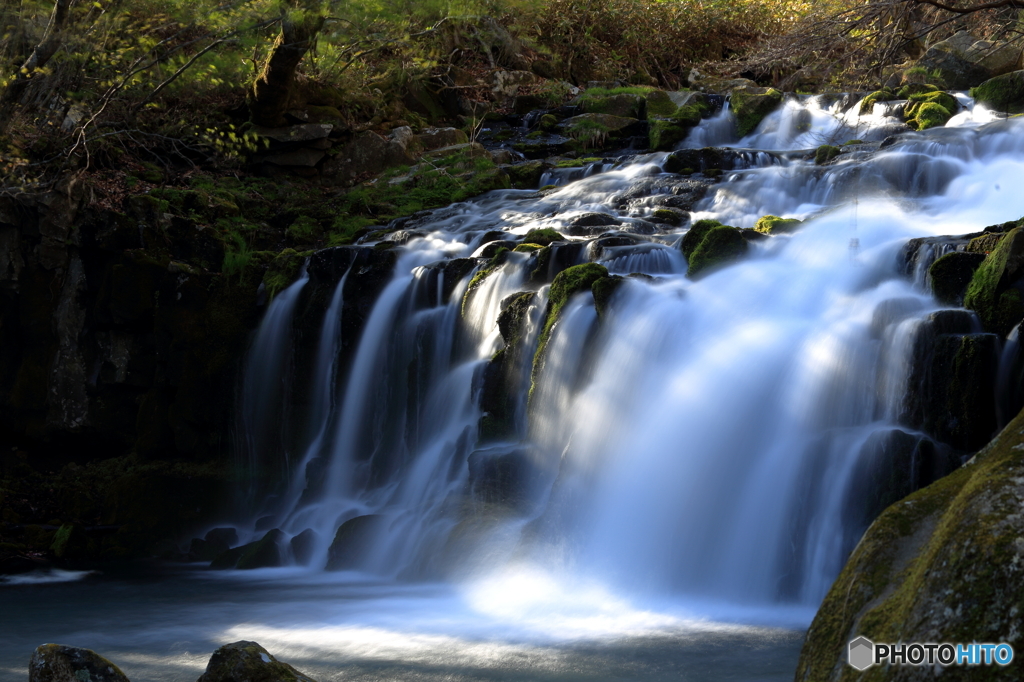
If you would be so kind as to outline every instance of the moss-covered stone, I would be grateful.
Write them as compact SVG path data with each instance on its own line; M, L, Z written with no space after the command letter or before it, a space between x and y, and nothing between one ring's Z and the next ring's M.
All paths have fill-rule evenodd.
M550 228L539 228L532 229L526 233L523 238L523 243L536 244L542 246L547 246L554 242L564 241L565 237L555 230Z
M923 130L933 127L943 126L960 106L955 98L947 93L939 91L911 95L904 111L904 118L913 129Z
M891 101L899 99L891 90L883 89L871 93L862 100L860 105L859 112L862 115L868 115L872 113L875 103Z
M505 170L509 177L512 187L516 189L533 189L537 187L543 174L550 166L542 160L533 160L507 167Z
M732 92L730 102L736 117L737 131L740 137L744 137L754 131L764 118L778 107L783 99L783 93L773 88L766 88L747 86L735 88Z
M548 296L548 302L533 362L531 396L544 362L544 352L563 309L573 295L582 291L591 291L594 283L600 279L608 277L608 269L598 263L585 263L565 269L554 278Z
M938 87L934 85L922 83L908 83L900 88L896 94L896 98L901 99L907 99L914 95L915 95L940 91Z
M203 675L199 678L198 682L239 682L243 680L247 682L315 682L315 680L300 672L289 664L279 661L258 643L250 641L238 641L221 647L214 652Z
M839 155L841 151L839 147L825 144L820 146L816 149L814 159L816 165L824 165Z
M286 288L298 278L302 266L309 254L297 252L293 249L285 249L276 255L264 274L263 283L270 298Z
M671 150L679 143L683 141L689 132L690 127L679 123L673 120L654 120L650 122L649 133L649 144L651 149L657 151Z
M796 219L787 219L772 215L765 215L758 219L754 226L754 230L759 233L772 235L792 232L799 228L803 221Z
M577 99L577 103L585 113L605 114L620 117L641 119L646 117L646 100L645 96L647 89L642 90L642 94L625 91L608 90L600 88L592 88L584 93Z
M1024 316L1024 309L1018 288L1024 275L1024 228L1018 228L1012 230L985 259L975 272L964 296L964 305L977 313L985 329L1004 337Z
M986 256L982 253L952 252L944 255L935 261L929 269L933 292L937 300L941 303L954 306L960 305L967 288L975 272L984 260Z
M244 570L281 566L283 562L283 553L285 538L284 533L276 528L267 532L260 540L243 547L235 567Z
M971 96L975 98L976 102L996 111L1013 114L1024 113L1024 70L1019 70L992 78L971 89Z
M645 125L640 119L601 113L586 113L564 120L561 125L561 130L575 141L581 149L599 149L609 143L620 143L631 137L645 132Z
M29 665L29 682L128 682L128 678L115 664L91 650L57 644L43 644L33 652Z
M615 275L601 278L594 281L591 288L594 298L595 308L600 318L607 315L610 303L614 295L625 281L625 278Z
M688 259L689 266L687 272L688 277L695 279L705 275L712 270L737 259L745 255L748 249L747 241L739 229L729 226L712 227Z
M673 226L679 226L684 222L686 217L685 212L678 209L666 208L657 208L652 212L651 217L652 221L667 224Z
M971 239L964 251L971 253L987 255L994 250L1006 235L1006 233L1000 232L995 233L987 233ZM1010 229L1017 226L1016 223L1012 223Z
M689 261L693 253L706 236L711 229L723 225L718 221L707 219L702 219L692 224L690 228L680 242L680 248L685 258Z
M888 508L868 529L824 600L807 634L796 673L796 681L877 682L901 679L931 679L932 669L877 665L861 673L846 664L846 643L860 634L876 642L944 642L1007 641L1019 651L1024 635L1020 628L1020 610L1024 600L1024 517L1019 513L1024 504L1024 414L1019 415L967 465ZM941 678L955 681L1008 679L1009 670L994 666L950 666L944 670Z
M526 354L523 339L523 335L530 310L537 295L532 292L520 292L503 300L497 324L505 345L490 361L484 371L480 402L481 409L484 413L479 422L478 438L480 442L508 439L515 435L519 416L517 412L518 402L517 397L523 393L523 382L528 375L525 371Z
M653 89L646 93L644 97L646 101L646 113L649 118L660 117L667 117L673 115L678 108L672 100L668 93L663 90L657 89Z

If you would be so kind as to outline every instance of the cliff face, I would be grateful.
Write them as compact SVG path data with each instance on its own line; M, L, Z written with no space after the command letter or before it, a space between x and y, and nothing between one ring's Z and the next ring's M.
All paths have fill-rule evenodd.
M807 635L796 677L797 681L849 680L872 681L932 680L936 673L931 666L874 666L861 673L846 664L847 642L862 635L875 642L1008 642L1019 651L1022 645L1021 610L1024 600L1024 435L1024 413L1020 414L986 447L960 469L890 507L871 525L826 597ZM952 667L943 670L942 680L972 680L1005 679L1012 672L998 666Z
M235 374L250 331L258 321L255 272L230 277L198 267L180 250L203 245L202 229L154 213L146 202L133 202L124 214L90 208L89 190L71 178L46 194L0 201L0 439L78 463L134 451L144 458L171 457L198 461L223 456Z

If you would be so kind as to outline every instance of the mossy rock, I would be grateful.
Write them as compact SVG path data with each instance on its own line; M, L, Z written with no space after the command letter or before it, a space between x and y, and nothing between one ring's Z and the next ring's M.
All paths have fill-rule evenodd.
M730 102L736 117L737 131L740 137L744 137L754 131L764 118L773 111L782 103L783 93L773 88L766 88L747 86L735 88L732 92Z
M792 232L799 228L803 221L796 219L787 219L772 215L765 215L758 219L754 226L754 230L759 233L773 235Z
M267 532L260 540L243 547L235 567L242 570L272 567L277 567L283 565L283 551L285 539L284 533L276 528Z
M573 139L581 149L598 149L609 143L621 142L628 138L645 132L645 123L637 118L600 113L586 113L564 120L561 125L562 132Z
M825 144L820 146L816 149L814 159L816 165L824 165L839 155L841 150L839 147Z
M577 102L585 114L603 114L627 118L643 119L647 117L646 106L647 100L643 95L628 93L615 93L607 94L603 89L595 88L588 91L579 97Z
M549 291L548 302L536 351L534 355L532 374L531 397L543 366L546 346L565 306L574 294L591 290L595 282L608 276L607 268L597 263L585 263L567 268L556 275Z
M612 299L614 295L625 281L625 278L615 275L600 278L593 282L591 289L594 297L595 307L599 317L606 317Z
M987 255L993 251L1007 234L1003 233L987 233L981 236L973 238L968 244L965 250L967 252ZM1016 227L1016 223L1013 223L1009 229Z
M967 288L975 272L985 259L985 255L981 253L959 252L951 252L942 256L933 263L929 269L933 293L939 302L948 305L957 306L961 304Z
M524 352L523 335L530 310L536 297L535 292L521 292L510 296L501 302L501 310L497 319L497 326L505 344L504 348L498 351L484 369L480 394L480 408L484 413L479 422L478 431L479 442L507 439L515 435L517 416L517 398L522 392Z
M1023 643L1019 626L1021 606L1024 602L1024 566L1021 543L1024 532L1024 484L1024 437L1024 412L1009 423L997 437L962 468L894 504L871 524L826 596L806 636L796 674L796 681L877 682L908 678L899 673L916 669L877 665L861 673L846 663L847 642L860 635L876 642L1008 642L1019 651ZM1005 680L1011 671L997 666L953 666L943 669L943 681ZM931 670L919 668L922 679L931 678Z
M513 250L513 252L524 253L531 253L540 249L544 248L542 245L533 243L524 243L516 246Z
M1024 113L1024 70L1019 70L992 78L971 89L970 94L977 102L995 111L1012 114Z
M944 126L952 116L950 112L939 104L933 103L926 103L915 109L915 117L908 122L913 128L920 131L935 127L940 127Z
M281 682L315 682L315 680L300 672L289 664L279 661L258 643L250 641L238 641L221 647L214 652L203 675L199 678L198 682Z
M975 272L964 296L964 306L976 312L981 320L984 329L1004 337L1024 316L1024 308L1019 291L1015 288L1024 277L1024 228L1019 227L1012 230L985 259Z
M646 103L646 113L649 118L670 116L674 114L678 108L672 100L668 93L663 90L657 89L653 89L644 96Z
M539 119L538 125L541 130L547 132L553 132L560 122L560 120L557 116L550 114L545 114Z
M372 539L383 527L385 518L380 515L363 515L348 520L339 527L328 551L326 570L332 571L353 569L359 566Z
M693 223L680 242L680 248L684 256L688 261L696 249L711 229L723 225L718 221L707 219L703 219Z
M896 94L896 99L907 99L914 95L936 92L940 90L937 86L929 84L919 83L909 83L900 88L900 89Z
M891 101L899 99L891 90L883 89L871 93L861 101L859 111L860 115L866 115L871 114L875 103Z
M275 296L294 282L298 277L302 267L310 253L299 253L292 249L285 249L277 255L269 265L263 277L263 283L270 298Z
M688 259L689 266L686 275L692 279L697 279L722 266L740 258L745 255L748 249L747 241L739 229L729 226L712 227Z
M933 91L911 95L904 111L904 117L912 128L920 130L944 125L959 107L957 100L946 92Z
M652 213L651 217L652 221L667 224L673 226L678 226L682 225L686 218L686 213L678 209L666 208L657 208Z
M29 682L128 682L128 678L115 664L91 650L57 644L43 644L34 651L29 663Z
M649 130L649 144L651 149L655 151L664 151L672 149L686 138L691 126L683 125L673 120L651 120Z
M533 244L543 246L547 246L552 243L565 240L565 237L555 230L550 228L540 228L538 229L533 229L526 233L523 238L523 243Z

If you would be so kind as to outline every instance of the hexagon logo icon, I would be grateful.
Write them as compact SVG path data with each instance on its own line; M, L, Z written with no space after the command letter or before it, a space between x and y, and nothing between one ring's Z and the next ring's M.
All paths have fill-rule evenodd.
M874 653L874 645L872 641L862 636L860 636L849 642L848 649L848 661L850 665L859 671L863 671L873 665Z

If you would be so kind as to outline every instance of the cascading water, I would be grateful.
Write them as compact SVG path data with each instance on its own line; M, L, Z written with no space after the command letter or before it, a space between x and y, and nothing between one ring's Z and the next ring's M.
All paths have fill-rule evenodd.
M560 186L543 192L501 191L408 222L392 274L366 318L347 367L339 367L341 292L359 275L351 264L336 286L323 318L306 429L290 484L260 528L277 527L292 537L311 532L316 538L303 563L409 578L472 578L528 567L561 581L590 580L645 599L684 595L692 604L817 605L870 519L859 500L877 443L899 430L922 435L902 420L916 330L940 307L897 263L908 238L968 232L1024 214L1024 196L1010 190L1024 180L1024 123L998 120L961 96L965 109L946 128L902 135L879 146L899 125L883 106L862 117L854 100L815 98L789 101L743 141L725 140L728 109L695 129L684 148L717 144L778 154L735 153L733 168L699 200L703 181L663 173L664 153L550 174L542 182ZM657 209L681 209L685 200L692 221L707 218L746 228L766 213L809 220L794 234L751 242L747 258L697 280L689 279L677 244L681 231L656 220ZM497 438L481 431L491 360L505 345L496 323L517 292L535 292L520 328L511 402L513 429ZM590 260L628 277L600 315L589 291L567 301L547 339L540 370L530 371L548 303L550 274ZM276 298L257 340L244 395L270 391L286 363L268 354L285 343L278 336L306 283L304 278ZM511 237L538 228L553 228L573 237L542 252L512 251L491 260L496 229ZM864 142L828 166L817 166L792 150L856 138ZM358 554L330 549L337 537L358 544ZM254 402L249 427L269 409ZM459 270L447 266L474 255L482 257Z

